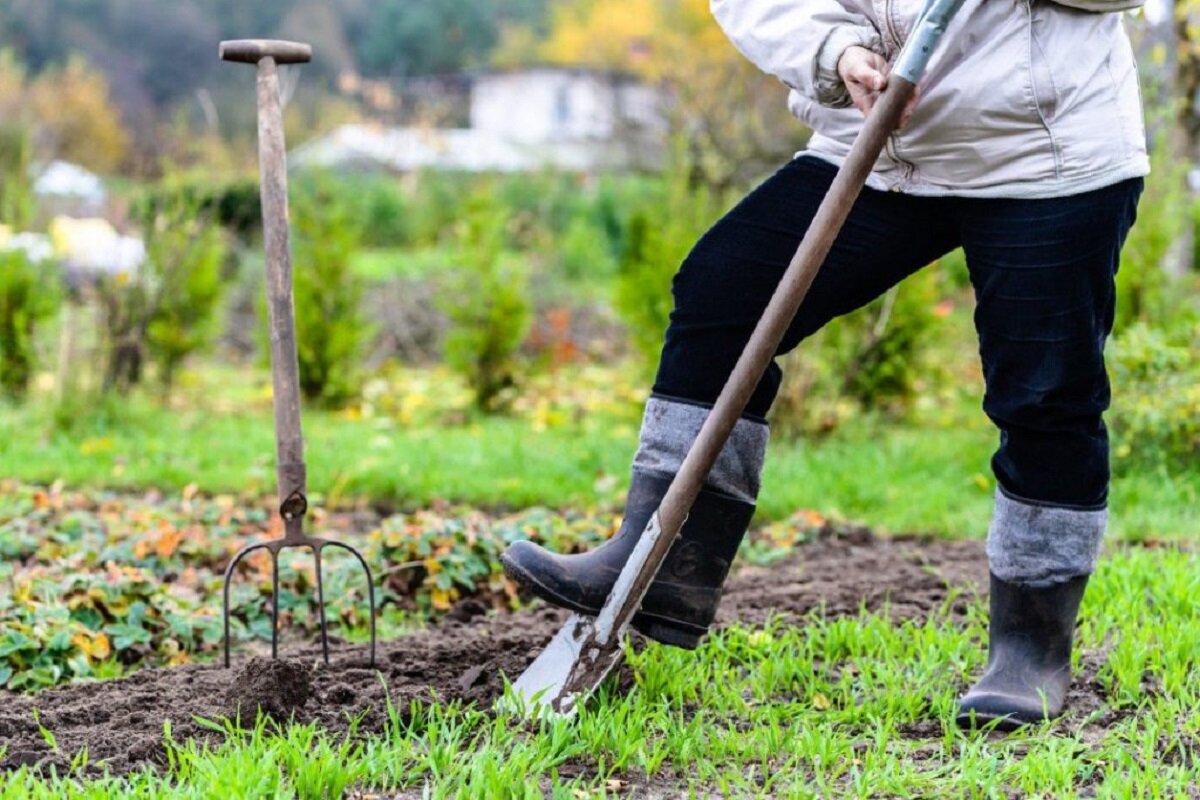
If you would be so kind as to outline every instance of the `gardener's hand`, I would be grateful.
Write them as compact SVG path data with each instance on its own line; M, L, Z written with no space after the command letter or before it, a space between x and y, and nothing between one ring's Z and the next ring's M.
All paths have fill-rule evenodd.
M838 65L838 71L848 90L853 103L866 117L870 113L881 92L887 87L890 66L882 56L868 49L858 46L850 46L843 54ZM906 107L900 123L901 127L907 124L919 96L919 87Z

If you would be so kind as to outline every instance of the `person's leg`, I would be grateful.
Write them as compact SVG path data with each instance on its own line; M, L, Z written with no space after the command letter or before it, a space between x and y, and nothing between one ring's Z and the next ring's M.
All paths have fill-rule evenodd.
M510 577L549 602L584 613L597 613L633 547L665 493L746 344L836 173L835 167L807 157L788 164L748 196L702 237L685 261L672 286L675 303L652 396L646 407L623 525L615 538L588 554L557 556L527 542L516 543L501 557ZM645 634L666 643L693 648L711 623L728 570L753 513L768 439L765 417L780 384L780 369L772 365L735 430L633 624ZM835 317L861 307L907 276L957 246L953 222L938 215L942 202L868 190L862 195L789 331L780 352L785 352Z
M1142 184L1138 179L1075 197L1040 200L963 200L958 205L961 233L978 302L976 320L986 383L984 409L1000 431L1000 443L992 464L999 488L987 546L991 575L990 657L988 671L960 702L961 723L1000 721L1007 728L1061 714L1069 681L1073 627L1087 581L1095 565L1106 526L1109 471L1108 439L1102 417L1111 397L1103 350L1113 324L1116 273L1122 245L1134 221Z

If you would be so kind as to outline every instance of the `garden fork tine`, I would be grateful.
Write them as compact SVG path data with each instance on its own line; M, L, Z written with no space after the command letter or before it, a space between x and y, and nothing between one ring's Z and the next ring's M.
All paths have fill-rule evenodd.
M346 543L304 535L303 522L308 506L306 495L306 470L300 412L300 397L292 286L292 269L289 239L286 159L277 64L301 64L311 60L311 47L303 43L264 40L222 41L219 54L223 60L257 64L258 126L267 287L279 495L282 500L279 512L284 524L283 538L248 545L234 556L225 572L223 616L226 667L230 665L230 616L229 587L236 565L252 552L264 548L272 555L272 658L278 658L279 552L286 548L309 547L314 553L323 656L327 664L329 659L328 636L321 559L321 549L330 545L348 550L358 559L367 577L370 627L370 664L375 664L376 639L374 586L370 569L361 553Z
M278 557L280 550L297 547L310 547L314 552L323 657L326 664L329 660L328 635L324 595L321 553L325 547L343 548L356 557L366 576L370 611L370 643L369 658L371 666L375 664L376 654L375 596L372 573L363 555L355 548L341 541L303 535L301 524L292 525L285 517L285 536L281 539L253 543L241 549L231 560L225 571L224 600L223 610L225 667L229 667L231 662L230 647L230 585L233 573L238 563L256 550L268 550L272 556L272 658L278 658L278 620L279 576ZM294 521L299 524L303 517L297 516Z

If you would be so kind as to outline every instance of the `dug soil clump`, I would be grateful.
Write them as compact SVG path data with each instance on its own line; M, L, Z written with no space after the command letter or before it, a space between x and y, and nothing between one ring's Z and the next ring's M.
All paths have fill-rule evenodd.
M311 670L305 665L295 661L279 660L257 657L252 659L239 669L226 693L226 707L229 717L237 720L244 726L253 726L259 712L279 722L285 722L306 705L312 694Z

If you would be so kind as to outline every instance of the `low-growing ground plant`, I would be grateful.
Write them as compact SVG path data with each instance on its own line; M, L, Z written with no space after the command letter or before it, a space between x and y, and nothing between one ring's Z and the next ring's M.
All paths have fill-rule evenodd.
M37 365L36 334L39 327L56 313L61 304L61 275L55 264L48 262L33 262L22 251L0 251L0 393L14 399L21 399L29 388Z
M50 488L11 486L0 487L0 583L8 588L0 594L0 689L23 691L101 675L107 670L146 665L176 665L213 654L221 644L220 575L233 548L270 534L270 521L263 508L238 506L230 497L207 499L190 490L174 501L156 504L113 495L88 496ZM532 508L515 514L496 516L465 508L420 511L383 518L363 539L363 553L377 571L380 607L435 618L466 598L503 611L518 605L516 589L505 577L498 556L513 541L529 537L563 553L595 546L613 531L612 514ZM263 553L245 560L232 586L235 638L270 639L271 560ZM352 638L366 631L366 588L356 562L333 555L323 570L330 621ZM312 633L318 623L312 562L302 554L280 558L280 623L286 630ZM332 521L318 510L314 524L327 530Z

